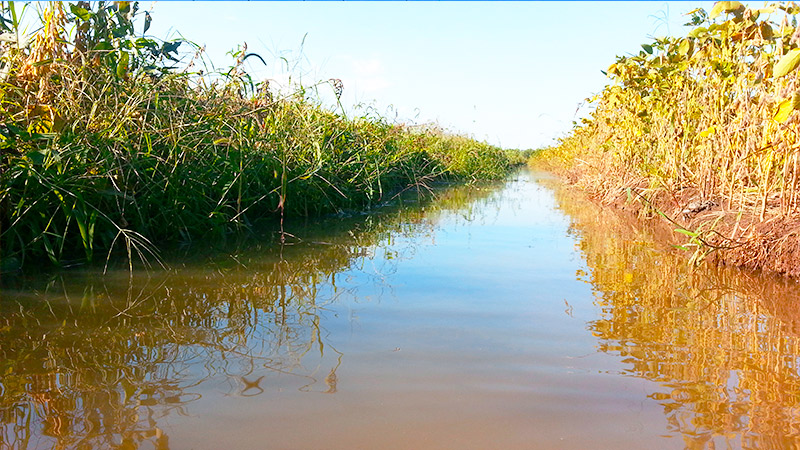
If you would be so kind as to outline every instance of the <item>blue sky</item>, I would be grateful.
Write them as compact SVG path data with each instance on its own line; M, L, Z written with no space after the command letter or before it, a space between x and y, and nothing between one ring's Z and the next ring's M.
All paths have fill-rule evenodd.
M713 2L336 2L170 2L142 3L141 7L152 10L153 23L149 33L161 39L181 35L206 48L207 57L218 67L228 67L233 59L225 53L244 42L267 62L267 67L251 57L245 67L257 79L270 79L273 86L301 82L306 87L331 78L341 79L345 87L342 101L348 114L365 114L367 106L394 121L418 123L435 121L445 128L506 148L536 148L550 144L568 131L583 100L602 89L608 80L602 73L618 56L636 52L654 36L685 35L686 12L698 6L711 10ZM319 85L320 99L331 105L334 98L328 85Z

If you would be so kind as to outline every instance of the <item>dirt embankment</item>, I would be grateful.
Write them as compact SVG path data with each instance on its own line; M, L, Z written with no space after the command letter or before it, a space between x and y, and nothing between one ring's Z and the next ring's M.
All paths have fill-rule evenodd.
M698 188L684 188L672 191L663 189L650 190L646 179L616 180L612 182L602 177L594 176L578 167L565 171L556 171L567 183L582 190L600 204L633 214L643 220L660 220L675 229L673 242L687 249L687 259L708 264L725 265L779 274L800 280L800 211L781 212L780 200L776 195L764 204L756 203L748 206L719 194L703 195Z

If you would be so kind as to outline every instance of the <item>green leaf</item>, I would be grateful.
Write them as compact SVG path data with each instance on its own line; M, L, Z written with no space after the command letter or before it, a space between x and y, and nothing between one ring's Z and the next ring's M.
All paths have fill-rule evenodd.
M162 46L161 52L166 55L166 54L173 53L177 53L177 50L181 43L180 41L174 41L172 42L165 42Z
M127 76L128 71L129 57L128 53L123 52L120 56L116 68L116 73L119 78L123 78Z
M709 14L709 18L713 19L723 13L727 13L736 11L743 8L743 6L740 2L736 1L721 1L716 3Z
M129 31L127 26L125 25L120 25L122 26L117 27L112 30L112 36L115 38L120 38L126 36L127 36Z
M642 47L647 53L652 55L653 53L653 49L651 45L645 44L641 44Z
M137 38L135 41L135 46L140 49L143 48L147 48L154 49L158 47L157 43L154 40L145 38Z
M91 19L92 14L86 9L70 3L70 9L72 13L83 21L87 21Z
M698 233L694 232L681 228L677 228L673 231L675 231L688 236L694 238L698 236Z
M96 45L95 46L93 50L98 51L106 51L113 50L113 46L108 42L107 41L103 41L101 42L100 42Z
M45 153L38 151L30 151L26 155L31 162L36 165L43 165L44 162L46 157Z
M146 33L150 27L152 19L149 13L150 12L145 12L144 28L143 33Z

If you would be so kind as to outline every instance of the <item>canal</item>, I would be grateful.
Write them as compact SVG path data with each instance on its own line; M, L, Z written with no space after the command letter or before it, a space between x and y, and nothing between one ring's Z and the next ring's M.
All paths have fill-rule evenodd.
M800 445L800 290L794 281L723 268L687 266L687 256L665 243L665 230L600 208L546 174L524 170L498 184L443 189L433 201L389 206L373 213L344 215L316 224L288 224L286 245L254 245L243 250L170 261L170 270L76 270L47 276L4 278L0 304L0 448L238 449L503 448L581 449L590 448L792 448Z

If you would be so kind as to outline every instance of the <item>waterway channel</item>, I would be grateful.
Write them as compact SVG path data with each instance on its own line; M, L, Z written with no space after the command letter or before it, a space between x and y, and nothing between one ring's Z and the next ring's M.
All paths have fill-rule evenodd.
M443 189L435 200L358 215L328 219L320 224L289 224L286 246L258 245L244 250L171 262L169 270L70 271L45 277L3 278L0 304L0 448L239 449L441 449L794 448L800 445L800 290L794 281L713 267L689 268L686 256L653 236L663 231L600 208L543 173L524 170L499 184Z

